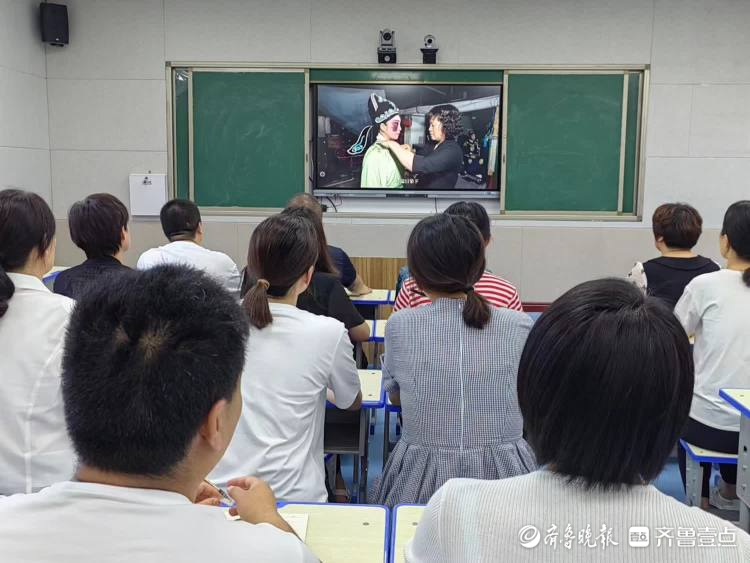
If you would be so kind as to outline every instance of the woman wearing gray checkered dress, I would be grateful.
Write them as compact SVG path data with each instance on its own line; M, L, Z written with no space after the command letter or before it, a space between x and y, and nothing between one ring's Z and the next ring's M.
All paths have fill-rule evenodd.
M397 312L390 319L386 329L383 374L386 389L394 402L402 405L403 433L369 496L369 501L392 506L401 503L426 503L435 491L451 478L499 479L527 473L537 468L533 452L522 436L523 423L517 400L516 377L522 349L533 322L523 313L489 306L471 287L485 269L484 246L476 227L464 219L443 214L427 218L415 227L408 243L409 267L419 286L434 301L429 305Z

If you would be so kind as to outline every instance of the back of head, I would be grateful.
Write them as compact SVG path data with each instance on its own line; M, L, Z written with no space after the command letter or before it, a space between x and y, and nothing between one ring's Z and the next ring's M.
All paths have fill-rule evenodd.
M491 313L489 306L485 299L474 290L473 286L481 277L485 269L484 242L478 228L470 221L463 217L443 213L434 215L421 220L415 227L410 235L407 247L407 263L412 276L421 290L442 293L453 293L466 292L467 298L463 313L464 322L469 326L482 329L490 319Z
M333 262L328 249L327 241L322 221L321 215L318 215L315 211L308 207L288 207L281 213L300 217L308 221L313 225L318 246L318 257L314 271L331 274L338 276L339 273Z
M98 258L115 255L120 250L123 229L127 230L129 215L127 209L119 199L110 194L101 193L91 195L73 204L68 215L69 228L73 242L86 253L87 258Z
M194 240L201 220L200 212L196 204L190 201L182 199L173 199L166 203L162 208L160 212L160 218L163 231L165 235L170 241L185 240Z
M459 201L449 206L445 211L445 214L461 216L471 221L479 230L485 242L489 242L491 238L491 226L489 217L484 206L476 202Z
M683 203L669 203L659 206L654 212L652 218L652 227L655 238L663 237L664 242L669 248L688 250L693 248L697 243L702 231L702 217L694 207Z
M750 200L741 200L731 205L725 213L721 234L727 236L729 244L739 258L750 262ZM750 287L750 267L744 271L743 278L744 283Z
M299 193L292 197L287 203L285 209L300 208L306 208L310 210L322 219L323 213L322 207L318 199L312 195L306 192L304 193Z
M315 264L318 258L318 242L313 224L307 219L295 213L282 213L266 219L254 229L249 244L246 275L250 276L255 282L243 299L243 305L249 315L252 326L263 329L273 321L267 296L284 297L296 282Z
M203 421L215 403L222 399L230 400L236 391L244 362L244 350L248 332L247 318L233 298L214 281L200 271L180 266L160 266L149 270L128 272L87 293L77 304L69 325L63 362L62 385L67 428L80 460L85 465L107 471L137 475L168 476L184 458Z
M687 419L692 398L694 373L692 354L687 336L670 309L657 298L644 296L636 287L621 279L604 279L579 284L556 300L533 326L522 354L518 375L519 402L527 436L540 464L548 464L559 473L582 479L588 486L605 488L651 481L658 476Z
M56 227L54 217L47 203L37 194L16 189L0 190L0 318L4 315L8 308L8 302L15 292L14 284L5 272L18 269L26 264L34 250L41 254L48 250L54 239Z

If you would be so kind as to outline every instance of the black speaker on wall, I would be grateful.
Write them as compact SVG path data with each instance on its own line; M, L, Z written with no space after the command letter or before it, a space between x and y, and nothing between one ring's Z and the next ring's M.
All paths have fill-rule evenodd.
M47 3L40 3L40 19L41 25L42 41L51 45L61 47L69 43L69 35L67 6L59 4Z

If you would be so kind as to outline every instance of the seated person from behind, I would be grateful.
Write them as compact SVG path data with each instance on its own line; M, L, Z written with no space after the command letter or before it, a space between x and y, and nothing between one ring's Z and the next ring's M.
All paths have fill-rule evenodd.
M438 213L420 221L410 235L407 250L409 268L419 284L431 298L427 305L394 313L386 326L383 381L392 403L402 405L403 432L374 487L370 499L378 504L424 503L450 478L502 479L535 470L537 466L533 453L523 438L523 425L516 394L516 376L519 359L532 322L528 316L520 312L492 307L474 288L485 268L484 242L477 227L464 217Z
M146 272L128 272L113 278L107 287L98 287L78 301L70 323L63 365L63 393L67 426L80 462L74 481L58 483L36 494L14 496L0 502L0 548L3 563L106 562L150 563L156 561L204 562L214 560L242 563L248 560L310 562L317 560L276 511L274 495L262 481L248 477L231 481L229 491L244 522L228 522L221 508L193 504L212 491L203 480L220 458L232 438L242 407L240 384L248 326L246 316L231 296L201 272L177 266L162 266Z
M234 261L224 253L210 250L202 246L204 232L199 209L192 201L179 199L173 199L165 204L160 211L161 225L164 233L169 240L169 244L145 251L138 260L137 267L140 271L161 264L179 264L191 266L204 271L215 279L235 297L239 298L241 276Z
M250 239L247 262L248 279L256 280L243 299L243 306L252 326L245 361L246 376L242 381L243 413L233 440L210 478L222 485L238 473L258 476L267 481L278 498L285 501L326 502L323 434L327 389L334 391L336 405L343 409L358 410L361 404L360 382L353 355L353 347L344 325L336 319L312 314L297 307L298 298L310 284L318 254L318 243L312 223L297 214L282 213L268 218L255 228Z
M314 227L318 244L318 258L315 265L315 270L311 282L306 291L299 295L297 307L317 315L329 316L342 322L348 331L352 343L368 341L370 337L370 329L366 322L345 291L337 276L335 267L329 254L322 222L319 216L308 208L287 208L282 213L298 216L310 222Z
M523 351L518 374L518 394L526 435L544 469L527 475L497 481L451 480L431 498L412 542L405 547L407 562L441 562L510 561L517 563L558 560L580 563L619 562L645 563L689 561L693 563L738 563L750 561L750 537L729 522L673 499L649 484L658 477L687 420L693 389L693 365L688 338L670 309L661 300L646 296L624 280L610 279L581 283L554 302L533 326ZM682 547L675 541L682 530L712 530L720 556L712 549L703 549L695 538L693 546ZM649 546L629 547L631 526L645 526L651 531ZM656 542L662 528L675 543ZM548 540L531 545L533 537L553 537L555 550ZM564 548L568 533L573 535L571 549ZM718 538L728 538L721 548Z
M122 263L125 254L130 246L130 236L128 228L129 215L127 209L119 199L112 195L103 193L90 195L81 201L74 203L68 212L68 222L72 241L85 253L87 259L81 264L60 272L54 282L54 292L77 300L86 293L91 284L102 283L102 276L130 270Z
M352 295L357 296L366 294L372 291L364 282L357 272L356 269L347 253L341 248L326 243L328 251L338 276L342 285L349 290ZM318 216L322 226L323 209L317 198L308 193L299 193L289 200L285 209L286 210L297 208L308 208Z
M517 289L508 281L486 270L475 285L474 289L487 300L489 304L498 307L522 311L522 304ZM480 231L486 248L491 243L491 223L485 208L480 203L463 201L454 203L445 210L446 214L464 217L473 223ZM412 277L408 277L397 290L397 295L394 306L394 311L422 306L427 304L431 301L418 286L416 282ZM408 274L408 267L403 267L399 273L399 282L403 274Z
M692 279L702 274L718 271L720 267L710 259L694 254L691 250L697 243L702 231L702 218L696 209L686 204L677 203L660 205L655 211L652 218L655 247L660 251L661 256L642 263L638 262L628 275L628 279L642 290L665 301L673 309Z

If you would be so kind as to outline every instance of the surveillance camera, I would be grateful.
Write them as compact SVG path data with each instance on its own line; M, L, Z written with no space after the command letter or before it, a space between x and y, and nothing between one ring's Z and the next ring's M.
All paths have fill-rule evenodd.
M429 34L424 37L424 44L425 48L437 48L437 44L436 39L433 35Z
M388 29L384 29L380 31L380 47L395 47L395 31Z
M424 47L420 49L423 55L423 64L436 64L437 60L437 55L438 47L436 39L433 35L429 34L424 37Z
M396 63L395 31L388 29L384 29L380 31L380 42L377 51L378 62L383 63L392 64Z

